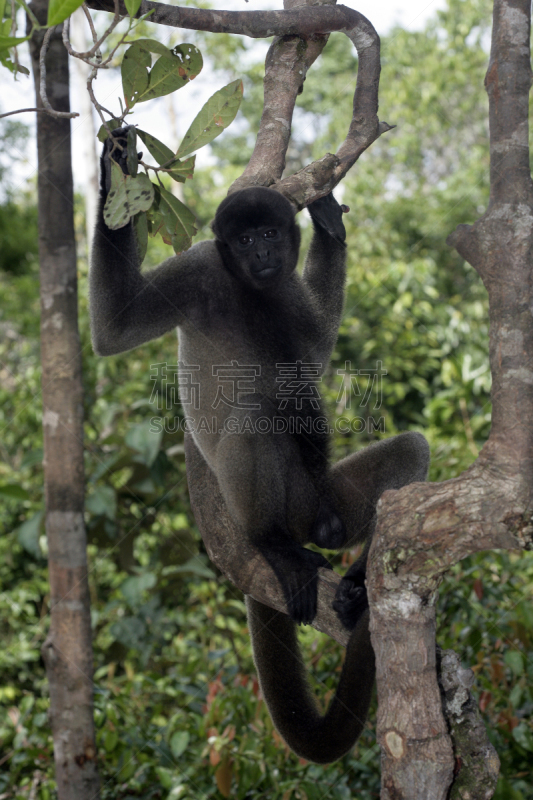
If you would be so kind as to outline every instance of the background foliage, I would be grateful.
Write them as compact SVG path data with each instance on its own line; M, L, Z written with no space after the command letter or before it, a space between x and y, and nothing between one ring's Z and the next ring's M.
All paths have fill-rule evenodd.
M87 320L86 259L80 258L80 292L86 415L87 520L96 672L96 722L104 798L220 798L296 800L379 796L379 752L374 739L374 713L354 754L328 767L311 765L290 754L273 730L258 691L251 656L242 597L208 562L189 508L173 373L153 366L177 363L174 333L121 357L100 359L91 352ZM399 126L372 146L345 181L341 193L352 212L345 218L350 246L348 298L334 362L322 385L330 412L364 432L336 434L335 455L340 457L374 438L410 428L425 431L432 448L432 481L454 477L472 462L489 433L490 417L486 294L477 276L444 242L457 223L472 223L488 203L487 101L483 89L491 5L485 0L452 0L423 31L415 33L396 28L384 41L380 116ZM42 471L36 209L34 195L13 192L4 173L11 142L22 146L24 126L3 124L1 152L0 259L0 635L0 798L54 798L53 766L45 674L39 651L47 631L48 593L42 515ZM439 600L439 643L456 649L477 674L476 694L503 764L498 799L532 800L533 615L531 597L533 560L529 554L490 553L460 563L442 587ZM195 40L206 58L216 58L219 81L244 75L245 93L239 119L212 147L214 166L200 169L184 189L185 202L195 212L203 235L218 203L249 157L260 111L262 66L238 39L198 34ZM295 123L288 168L293 169L335 147L348 123L357 62L347 39L333 35L321 62L307 78ZM342 656L340 647L310 629L301 634L319 695L327 698L337 682ZM357 374L358 395L341 392L346 362ZM86 251L81 200L76 215L81 254ZM155 264L168 253L157 246L149 250L148 261ZM370 418L384 421L385 433L371 432ZM378 360L386 372L380 384L373 378ZM337 566L347 566L352 554L337 558ZM165 417L164 432L150 420ZM310 224L302 217L306 242Z

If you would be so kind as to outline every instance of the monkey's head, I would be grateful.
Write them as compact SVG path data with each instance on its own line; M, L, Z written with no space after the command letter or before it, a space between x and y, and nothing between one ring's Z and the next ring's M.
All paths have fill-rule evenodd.
M289 201L275 190L262 187L254 187L235 192L224 199L218 208L212 226L220 253L227 268L243 282L256 289L267 289L279 285L293 272L297 265L300 242L300 232L295 220L295 213Z

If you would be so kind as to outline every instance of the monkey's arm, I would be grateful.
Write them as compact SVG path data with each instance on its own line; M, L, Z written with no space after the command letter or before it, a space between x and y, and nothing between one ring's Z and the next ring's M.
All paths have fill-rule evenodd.
M303 281L309 290L319 321L319 329L317 333L317 346L325 367L334 348L342 315L344 299L344 287L346 271L346 247L344 240L346 236L342 218L342 209L331 193L311 204L308 208L314 227L314 234L308 253L303 274Z
M104 222L103 211L110 183L109 138L101 157L101 190L93 244L90 278L90 307L93 347L99 355L111 355L131 349L163 334L182 322L194 304L201 301L201 267L210 258L217 258L213 243L207 242L197 245L184 254L169 259L153 271L141 275L138 254L132 222L117 230L110 230ZM113 153L113 157L126 171L121 158ZM125 142L124 134L116 138Z

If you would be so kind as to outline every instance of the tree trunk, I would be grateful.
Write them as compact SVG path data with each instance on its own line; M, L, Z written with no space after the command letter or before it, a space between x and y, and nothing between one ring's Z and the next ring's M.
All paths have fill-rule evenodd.
M37 119L39 239L41 310L41 337L46 529L48 544L51 619L50 630L42 649L50 687L51 719L59 800L96 800L99 794L93 714L92 650L84 516L83 417L83 394L80 345L77 320L77 289L76 254L73 215L70 121L39 113ZM69 86L68 57L58 29L53 35L47 59L47 92L54 109L69 111ZM31 39L30 46L38 106L42 106L39 95L39 54L43 33L39 32ZM47 1L39 0L31 5L41 22L46 22Z
M440 800L458 796L486 800L493 796L497 777L497 758L480 740L474 761L459 757L454 723L443 718L441 698L436 678L435 635L435 596L445 570L474 552L491 549L532 548L533 534L531 507L533 484L533 339L531 261L533 250L533 185L530 172L528 138L528 104L532 75L530 60L531 0L494 0L491 56L485 82L489 98L490 154L490 201L486 213L473 225L460 225L447 241L477 270L488 292L493 413L491 433L476 462L458 478L438 484L416 484L383 495L378 505L378 523L369 561L367 584L370 598L372 643L376 654L379 707L376 733L382 749L382 800ZM477 722L469 726L476 739Z

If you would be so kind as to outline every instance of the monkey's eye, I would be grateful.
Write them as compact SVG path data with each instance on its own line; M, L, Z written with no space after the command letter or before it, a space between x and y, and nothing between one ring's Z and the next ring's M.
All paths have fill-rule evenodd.
M253 242L253 239L249 236L245 234L238 236L238 240L239 244L243 245L247 245Z
M265 239L269 239L276 238L279 232L275 229L271 229L264 233L264 237Z

